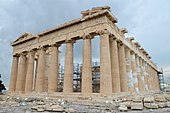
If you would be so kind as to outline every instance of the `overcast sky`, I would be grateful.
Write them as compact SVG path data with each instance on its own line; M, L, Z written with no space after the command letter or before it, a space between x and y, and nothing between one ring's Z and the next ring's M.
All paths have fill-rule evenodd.
M80 17L80 12L84 10L91 9L92 7L101 6L107 5L111 7L112 12L118 19L118 24L119 28L125 28L130 32L126 35L130 37L135 37L135 40L139 42L152 57L153 61L157 63L159 67L165 67L170 65L170 0L0 0L0 73L2 74L2 78L7 87L10 75L12 56L12 48L9 43L14 40L18 37L24 32L30 32L36 34L40 32L54 27L63 23ZM81 53L82 41L78 41L78 42L75 46L76 51L75 54L75 61L80 61L81 57ZM95 46L99 52L99 44L94 42L99 42L99 38L96 38L93 42L93 59L97 60L99 54L97 51L95 55Z

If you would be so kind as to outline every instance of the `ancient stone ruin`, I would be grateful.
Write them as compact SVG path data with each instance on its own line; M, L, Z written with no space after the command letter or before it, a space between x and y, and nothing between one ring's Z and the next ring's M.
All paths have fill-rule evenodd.
M13 95L43 95L54 96L59 95L64 97L68 97L81 96L83 97L95 95L102 97L112 97L114 94L119 93L127 92L132 93L137 93L155 91L160 91L158 76L157 74L158 70L156 64L152 61L150 56L145 50L138 42L134 42L134 37L126 38L125 33L129 32L124 28L118 28L116 24L118 21L118 19L112 15L110 7L106 6L102 7L92 8L91 10L81 11L82 17L63 24L55 28L41 33L36 35L32 34L26 32L14 41L11 44L13 48L13 61L8 94ZM81 79L81 92L74 92L73 87L73 46L77 40L83 40L83 53L79 53L83 56L82 60ZM99 89L98 93L94 93L93 87L92 70L93 69L92 62L92 47L91 40L96 36L100 36L100 66L98 69L100 73L99 85ZM64 78L62 87L63 91L59 92L58 90L60 82L59 67L59 49L62 44L66 44L66 49L64 71ZM48 66L45 64L49 64Z

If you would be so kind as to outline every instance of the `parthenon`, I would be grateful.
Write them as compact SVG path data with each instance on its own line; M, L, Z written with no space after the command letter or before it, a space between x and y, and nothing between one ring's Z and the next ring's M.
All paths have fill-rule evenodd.
M124 28L118 28L116 24L118 21L118 19L112 15L111 10L109 6L105 6L103 7L97 7L90 10L82 11L82 17L63 24L55 28L41 33L37 35L32 34L27 32L23 34L17 39L11 43L13 50L13 60L10 79L9 92L11 94L15 93L16 94L23 93L21 94L41 93L45 92L49 94L60 93L66 95L77 93L73 91L73 51L74 51L73 47L77 40L83 40L83 47L82 49L83 53L78 53L83 55L82 60L81 90L80 94L85 95L90 95L94 93L92 87L92 47L91 40L96 36L100 36L100 90L98 94L101 96L110 96L114 93L128 92L133 93L146 92L160 90L158 77L157 73L158 69L155 63L151 59L151 57L146 51L140 44L139 42L134 42L134 37L125 37L125 33L129 32ZM59 79L59 49L62 44L66 44L66 49L64 71L63 91L58 93ZM48 70L46 64L46 63L50 64ZM47 61L47 55L49 56Z

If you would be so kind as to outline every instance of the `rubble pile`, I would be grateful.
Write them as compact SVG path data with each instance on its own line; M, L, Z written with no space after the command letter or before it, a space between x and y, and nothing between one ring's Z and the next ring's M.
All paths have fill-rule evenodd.
M151 94L147 95L137 95L133 96L135 95L126 98L118 102L119 104L119 111L137 110L152 109L170 108L170 94Z
M104 99L93 98L93 102L92 99L81 100L81 99L73 101L72 99L72 101L68 99L55 98L45 97L47 98L29 97L9 96L3 95L5 96L0 96L0 113L3 112L10 112L17 113L21 110L25 112L30 111L26 113L37 112L43 112L47 113L52 112L131 112L135 111L135 112L156 111L162 112L158 110L165 110L166 108L166 111L162 111L165 112L170 112L170 94L167 94L161 93L159 94L151 94L143 95L139 94L129 95L122 97L115 98L113 97L109 98L107 97Z

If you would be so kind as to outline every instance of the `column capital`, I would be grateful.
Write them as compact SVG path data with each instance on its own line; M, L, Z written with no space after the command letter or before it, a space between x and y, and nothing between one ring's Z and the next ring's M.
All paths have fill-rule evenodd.
M66 38L65 43L70 43L74 44L76 41L72 39L67 39Z
M18 53L17 56L26 56L28 53L28 51L23 51L25 52Z
M38 48L36 49L39 50L43 49L45 51L48 49L49 45L47 46L41 46Z
M128 30L125 28L121 28L120 30L123 35L126 33L128 33Z
M21 55L18 53L14 54L13 53L13 57L19 57Z
M135 54L136 58L140 59L139 58L139 55L137 54Z
M110 35L110 32L108 30L104 29L105 30L101 30L97 32L98 34L103 35Z
M131 54L137 54L132 50L131 50Z
M110 40L114 40L118 41L118 39L114 36L116 35L110 34Z
M125 46L122 41L118 41L118 47L122 46L126 47Z
M127 46L125 44L125 50L131 51L130 52L130 54L132 50Z
M60 47L62 45L58 43L53 43L55 44L51 44L51 47Z
M91 34L85 34L85 32L82 36L83 40L88 39L92 39L93 37L93 35Z
M28 55L33 55L37 52L34 50L30 50L28 53Z

